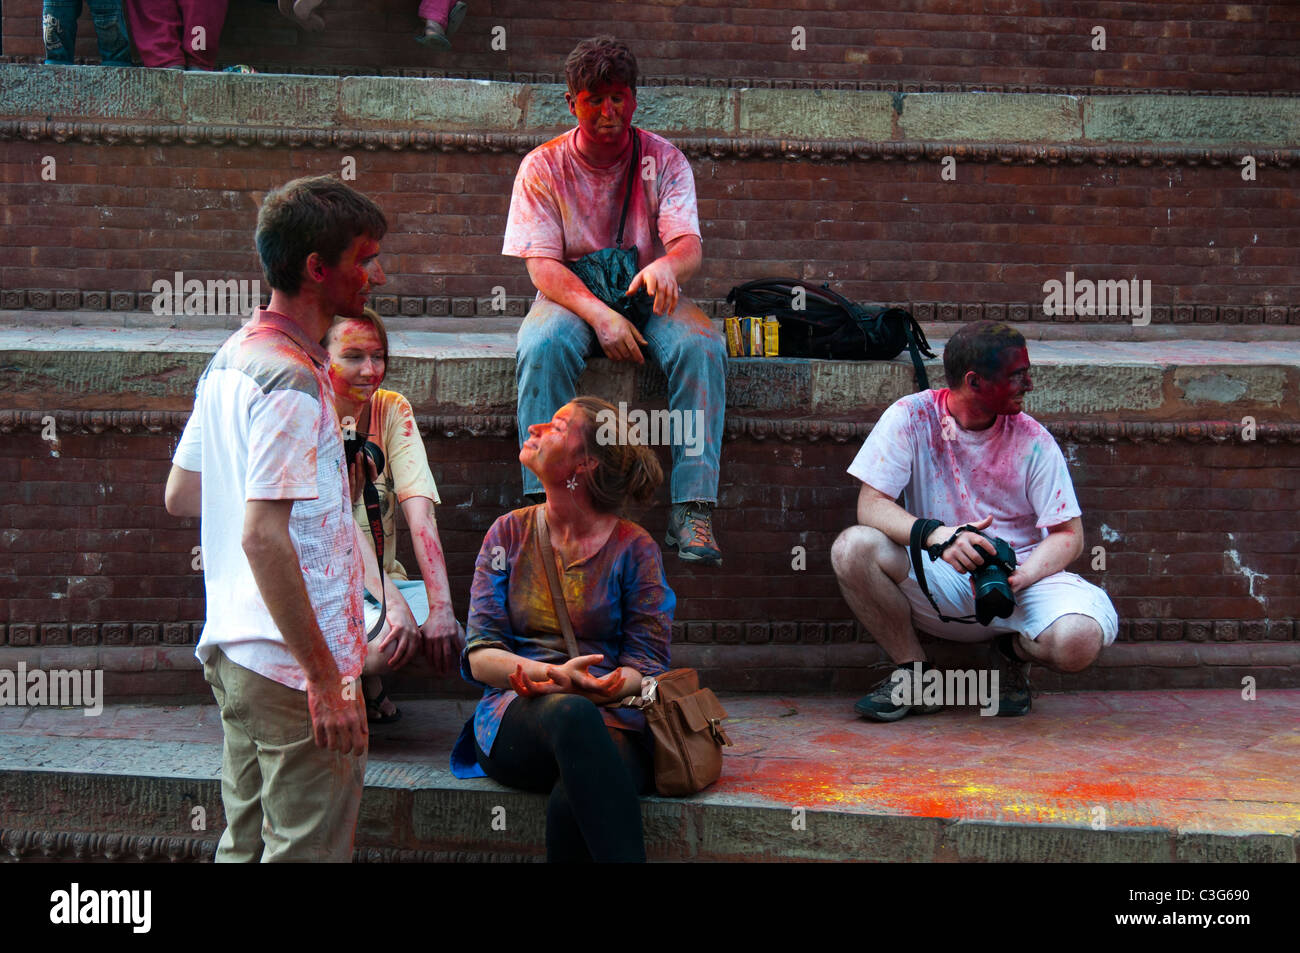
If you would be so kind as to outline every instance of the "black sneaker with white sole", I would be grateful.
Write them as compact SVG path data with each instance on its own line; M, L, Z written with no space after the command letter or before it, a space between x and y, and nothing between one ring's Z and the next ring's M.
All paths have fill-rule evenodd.
M902 704L897 700L902 694L905 698L907 693L899 693L903 678L914 681L910 697L921 699L921 688L911 662L893 670L853 705L855 712L865 718L883 722L897 721L910 713L931 714L939 711L942 706L931 704Z

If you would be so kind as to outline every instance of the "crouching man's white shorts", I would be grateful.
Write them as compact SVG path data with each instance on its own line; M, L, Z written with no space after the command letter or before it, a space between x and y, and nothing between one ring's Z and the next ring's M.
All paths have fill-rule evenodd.
M913 624L918 630L943 639L964 642L986 641L1001 633L1017 631L1033 641L1056 620L1068 614L1080 614L1094 619L1101 628L1106 646L1112 644L1118 635L1118 617L1110 599L1104 591L1076 574L1063 571L1044 578L1015 594L1016 608L1009 618L995 618L990 626L941 621L920 587L909 559L909 577L899 586L911 605ZM927 584L943 615L951 617L975 616L975 599L971 575L957 570L944 560L931 561L923 552Z

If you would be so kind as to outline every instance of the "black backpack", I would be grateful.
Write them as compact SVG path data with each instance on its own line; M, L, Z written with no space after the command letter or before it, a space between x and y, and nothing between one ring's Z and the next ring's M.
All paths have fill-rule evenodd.
M929 389L928 378L921 357L935 358L922 329L910 312L901 308L855 303L831 290L827 284L816 287L797 279L767 278L751 281L731 289L726 300L734 305L736 316L775 316L779 323L779 352L781 356L849 360L892 360L907 348L913 361L917 391ZM793 308L795 289L804 289L804 309Z

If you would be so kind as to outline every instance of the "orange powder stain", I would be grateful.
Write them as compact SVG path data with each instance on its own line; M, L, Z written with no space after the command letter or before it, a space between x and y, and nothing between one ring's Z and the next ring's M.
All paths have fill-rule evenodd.
M1137 778L1131 783L1065 777L1045 778L1047 784L1037 790L1026 789L1016 777L989 778L973 772L928 773L924 776L881 776L870 781L851 781L829 769L825 775L794 769L774 760L756 766L753 762L724 771L724 779L732 789L743 789L782 805L867 810L921 817L1013 820L1031 823L1089 823L1094 808L1100 805L1111 811L1111 823L1117 826L1146 824L1151 807L1159 804L1162 816L1179 817L1189 812L1188 801L1204 801L1212 794L1207 785L1185 777ZM861 742L853 733L841 732L819 736L814 743L830 748Z

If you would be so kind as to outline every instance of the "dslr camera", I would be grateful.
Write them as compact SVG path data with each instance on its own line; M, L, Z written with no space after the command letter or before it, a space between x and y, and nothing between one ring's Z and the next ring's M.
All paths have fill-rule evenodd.
M1014 612L1016 602L1008 578L1018 565L1015 552L1005 540L974 530L967 530L982 536L994 545L996 553L990 554L980 546L974 547L984 562L972 572L976 597L976 618L981 625L989 625L993 618L1007 618Z
M363 450L368 458L373 461L377 472L383 473L385 462L383 453L380 447L360 436L344 439L345 463L349 468L359 452ZM369 482L368 468L363 474L367 482Z

